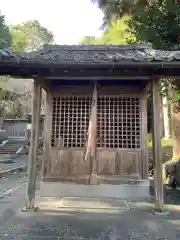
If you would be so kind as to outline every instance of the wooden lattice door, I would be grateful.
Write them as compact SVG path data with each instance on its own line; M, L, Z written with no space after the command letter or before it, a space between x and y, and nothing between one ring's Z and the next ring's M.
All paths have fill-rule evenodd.
M52 135L51 144L52 148L51 161L52 162L51 175L60 180L72 181L78 183L90 183L91 174L94 170L97 174L97 177L104 175L108 176L139 175L140 144L141 134L140 127L141 123L140 104L140 97L130 96L112 94L108 95L98 94L96 100L93 98L92 89L90 89L89 94L83 95L84 93L72 95L74 94L58 95L53 97L52 128ZM91 122L93 124L92 113L92 106L96 105L96 115L96 126L95 157L96 163L93 163L92 156L86 159L85 157L87 149L88 130Z
M66 94L68 95L54 96L53 101L52 131L52 137L51 141L52 151L52 156L51 161L57 161L52 170L52 174L59 177L61 179L65 179L71 181L89 184L89 180L91 171L91 165L89 161L84 161L84 154L88 129L90 114L92 100L92 96L82 95L81 96L75 95L70 95Z
M140 178L140 171L141 137L141 133L140 124L141 126L140 98L136 96L129 97L129 96L121 94L122 95L103 95L103 94L98 97L97 108L97 142L96 146L97 152L97 171L100 176L104 175L109 177L114 175L113 181L108 181L116 183L124 181L123 177L127 179L130 178ZM118 176L120 180L118 182Z

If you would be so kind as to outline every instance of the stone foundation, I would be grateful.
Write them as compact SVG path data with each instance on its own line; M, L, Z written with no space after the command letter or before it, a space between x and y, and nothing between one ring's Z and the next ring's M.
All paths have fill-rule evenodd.
M148 180L133 184L111 185L109 184L95 185L79 185L70 183L50 182L45 182L41 181L40 191L40 195L43 197L93 197L112 198L133 199L145 199L150 198L149 190L150 184Z

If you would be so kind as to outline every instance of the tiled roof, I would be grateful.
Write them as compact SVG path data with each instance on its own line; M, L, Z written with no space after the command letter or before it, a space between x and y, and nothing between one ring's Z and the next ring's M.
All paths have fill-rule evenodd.
M0 51L0 63L4 60L16 61L18 63L22 62L42 64L52 63L55 64L88 64L92 65L97 64L109 64L116 63L120 64L126 62L157 62L180 61L180 51L168 51L156 50L152 49L150 45L69 45L45 45L43 49L39 51L26 53L15 52L5 49Z

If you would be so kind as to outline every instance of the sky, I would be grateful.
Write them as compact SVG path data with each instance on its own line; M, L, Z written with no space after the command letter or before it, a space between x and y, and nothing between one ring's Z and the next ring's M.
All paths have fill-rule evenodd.
M91 3L91 0L49 0L44 1L42 0L32 0L28 1L22 0L1 0L0 12L5 15L5 19L7 24L15 24L23 22L27 20L39 20L42 25L52 31L55 37L55 43L60 44L76 44L85 36L100 36L101 32L99 29L102 23L103 15L101 11L97 7L97 6Z

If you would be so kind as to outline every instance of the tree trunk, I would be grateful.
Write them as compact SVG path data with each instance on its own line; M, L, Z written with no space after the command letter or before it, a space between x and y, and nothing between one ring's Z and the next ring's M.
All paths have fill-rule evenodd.
M169 138L170 134L169 119L168 103L168 99L167 97L163 97L162 101L163 105L163 113L164 129L164 137L167 141Z

